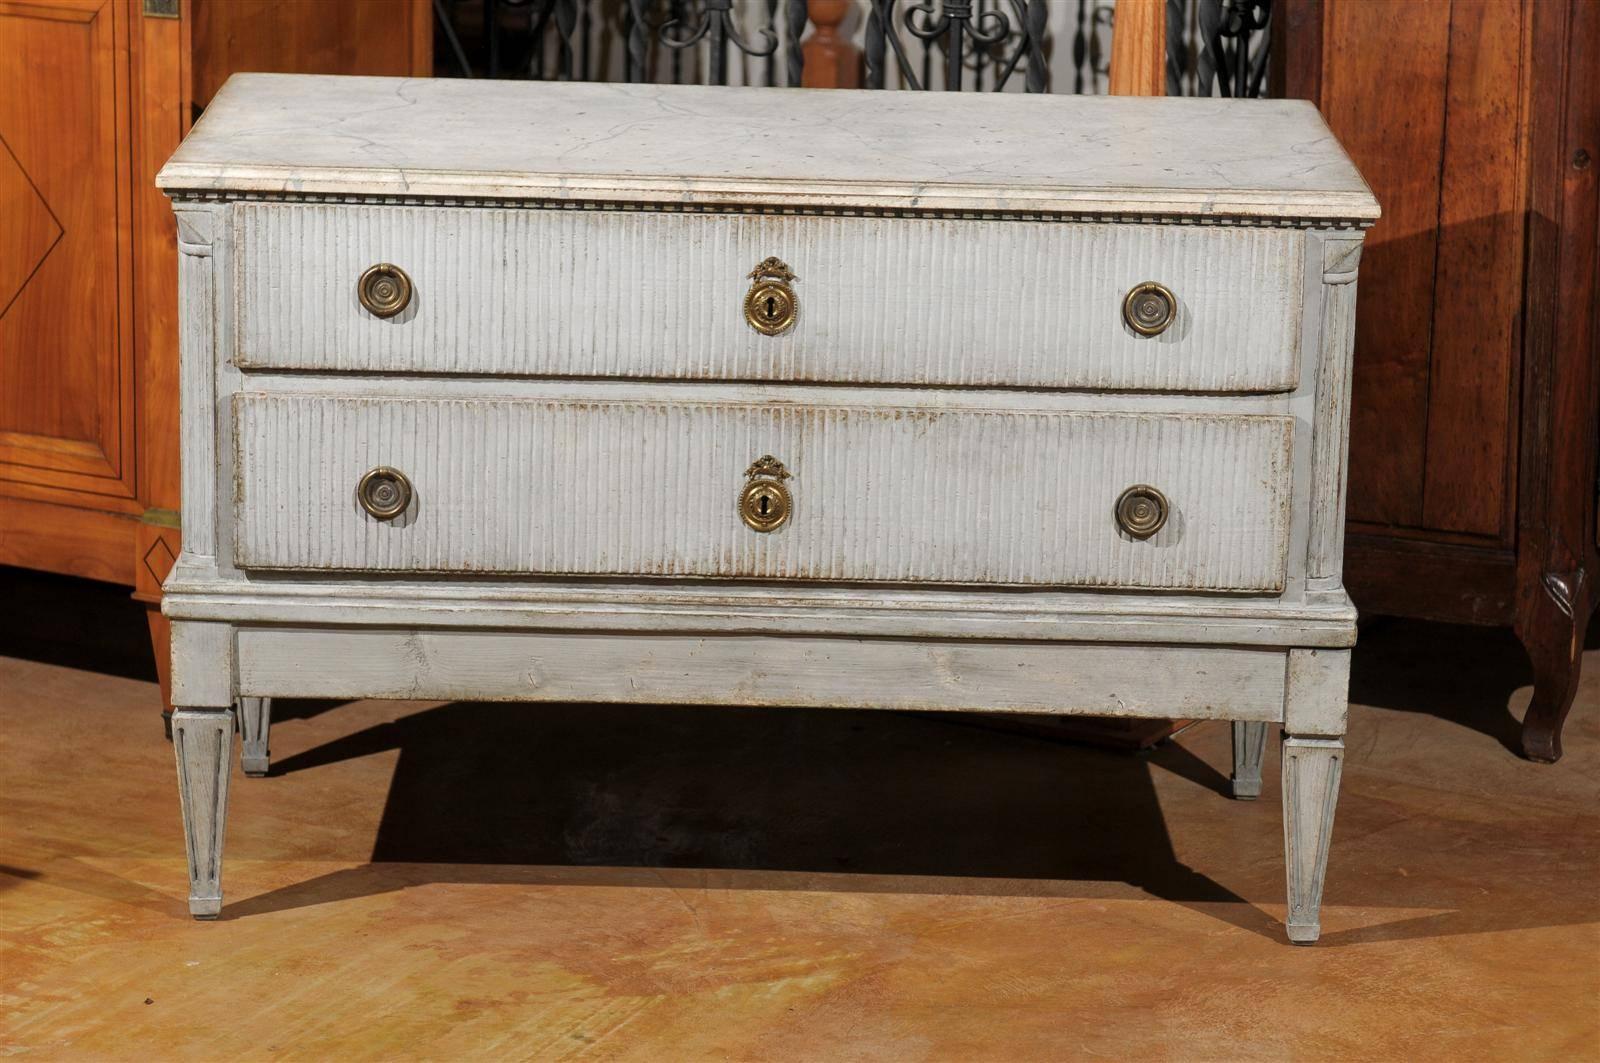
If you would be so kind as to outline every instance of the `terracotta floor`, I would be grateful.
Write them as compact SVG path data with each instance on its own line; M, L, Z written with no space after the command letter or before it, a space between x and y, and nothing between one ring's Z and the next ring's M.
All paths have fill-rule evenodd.
M1600 650L1592 650L1561 765L1529 765L1505 749L1530 692L1517 648L1501 633L1387 621L1368 629L1358 654L1351 731L1319 946L1285 945L1276 753L1269 753L1267 793L1255 804L1226 800L1227 728L1201 724L1147 757L1114 754L912 715L375 703L287 705L273 736L274 778L234 778L222 920L189 920L172 760L149 681L89 670L138 671L132 655L73 650L70 636L105 640L106 621L0 628L0 712L0 1051L41 1059L698 1059L893 1060L1154 1059L1571 1060L1600 1058Z

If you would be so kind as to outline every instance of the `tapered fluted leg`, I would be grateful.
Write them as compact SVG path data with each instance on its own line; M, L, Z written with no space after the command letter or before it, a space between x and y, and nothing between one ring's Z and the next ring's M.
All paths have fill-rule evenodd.
M1268 727L1266 722L1236 722L1232 724L1233 771L1231 778L1233 797L1243 800L1253 800L1260 796L1262 788L1262 766Z
M214 919L221 908L221 871L234 721L230 709L180 707L173 713L173 736L189 867L191 914L200 919Z
M1344 750L1343 739L1322 737L1304 738L1285 735L1282 747L1282 783L1288 899L1287 934L1292 942L1309 944L1320 936L1320 908Z
M245 776L262 777L269 773L269 744L271 699L259 697L239 697L237 707L241 740L241 766Z

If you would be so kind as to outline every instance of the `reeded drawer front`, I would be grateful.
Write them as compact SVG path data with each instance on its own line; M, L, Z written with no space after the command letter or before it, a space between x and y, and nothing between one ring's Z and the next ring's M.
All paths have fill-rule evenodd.
M1278 416L1060 413L630 401L327 398L303 395L236 395L236 555L240 567L264 569L617 575L861 581L978 583L1272 592L1283 586L1290 506L1292 419ZM766 454L783 463L793 510L775 531L756 532L740 517L740 498L751 464ZM1168 503L1161 529L1143 540L1118 527L1117 500L1133 485L1154 486ZM362 507L357 487L375 467L396 470L411 492L400 516L381 520Z
M1304 232L1282 229L934 219L302 204L236 204L237 362L244 367L533 375L1251 392L1288 391L1297 385ZM797 313L778 335L764 335L745 318L752 270L773 256L793 270ZM1123 317L1127 293L1147 281L1168 288L1177 302L1171 324L1156 336L1141 335ZM357 288L364 274L381 263L400 267L411 286L403 311L381 301L362 307Z

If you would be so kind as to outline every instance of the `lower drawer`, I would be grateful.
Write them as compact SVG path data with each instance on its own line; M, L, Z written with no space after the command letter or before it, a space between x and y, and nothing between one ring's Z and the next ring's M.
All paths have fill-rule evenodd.
M1276 592L1283 587L1290 510L1292 419L1280 416L998 411L698 402L345 398L273 394L236 395L235 561L248 569L690 577ZM772 454L789 475L790 518L773 532L753 531L740 516L739 500L753 461ZM410 501L397 517L378 520L359 503L358 483L380 465L398 470L410 486ZM1125 531L1116 513L1120 496L1136 484L1155 487L1166 501L1164 525L1146 539Z

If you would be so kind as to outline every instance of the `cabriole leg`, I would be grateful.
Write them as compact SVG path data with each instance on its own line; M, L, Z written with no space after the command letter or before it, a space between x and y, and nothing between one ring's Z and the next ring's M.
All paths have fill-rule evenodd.
M1538 762L1553 763L1562 757L1561 735L1563 724L1574 703L1580 675L1584 635L1591 609L1591 595L1580 573L1566 580L1547 577L1522 605L1515 628L1533 667L1534 692L1522 726L1521 742L1524 755ZM1565 593L1556 595L1556 586Z
M1253 800L1260 796L1262 788L1262 766L1268 726L1266 722L1248 722L1234 721L1232 725L1233 772L1231 777L1232 794L1236 799Z
M173 713L173 735L189 869L191 914L198 919L216 919L221 907L221 870L234 721L230 709L180 707Z
M262 777L269 773L269 744L271 699L262 697L239 697L237 705L241 743L241 766L245 776Z

